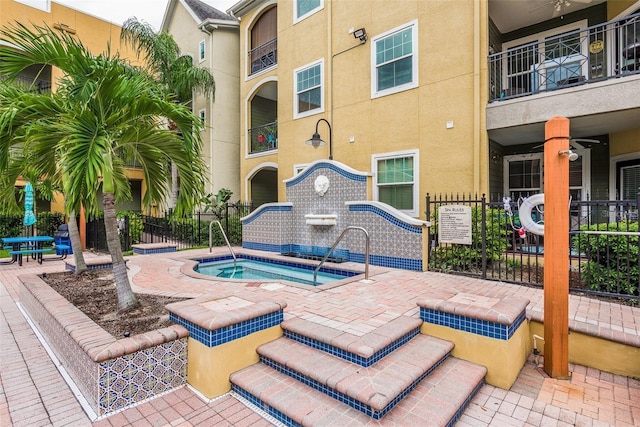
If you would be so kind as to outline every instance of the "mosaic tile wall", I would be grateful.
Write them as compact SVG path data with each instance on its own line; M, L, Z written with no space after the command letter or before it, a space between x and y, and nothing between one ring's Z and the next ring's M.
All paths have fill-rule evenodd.
M292 214L292 206L289 204L268 204L262 206L251 215L243 220L243 248L274 252L288 252L292 238L291 230Z
M166 343L100 363L98 380L100 392L98 401L101 414L113 412L179 387L186 384L187 366L187 337Z
M20 300L30 317L37 325L41 333L46 337L47 341L57 357L61 362L96 414L100 413L98 406L98 365L92 361L69 334L32 293L24 288L20 294Z
M348 225L366 228L370 238L370 264L422 271L422 232L427 230L422 227L409 224L366 201L368 175L354 170L338 162L320 161L314 163L302 173L286 182L287 204L272 204L291 207L287 213L274 211L271 205L266 211L243 221L243 248L285 252L298 252L302 255L324 255ZM365 238L363 233L354 231L346 234L333 253L352 261L364 263L365 251ZM336 225L328 226L307 225L304 217L308 214L327 214L336 215ZM316 192L315 183L319 176L325 176L329 183L328 190L322 196Z
M186 384L187 348L187 339L185 338L133 353L98 364L91 359L54 317L30 291L23 289L20 295L21 301L29 315L33 319L60 361L95 413L100 416L119 410L146 399Z

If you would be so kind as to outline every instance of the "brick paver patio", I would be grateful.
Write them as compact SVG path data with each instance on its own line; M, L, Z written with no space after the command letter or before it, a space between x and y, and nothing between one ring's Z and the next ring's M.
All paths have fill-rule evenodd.
M134 290L191 297L211 293L228 296L251 293L254 298L282 299L287 301L286 317L294 316L362 336L401 315L417 315L416 299L440 287L487 296L516 296L530 299L527 313L534 318L542 316L542 290L451 275L372 268L372 282L358 282L327 290L304 289L274 284L262 287L223 283L187 276L180 271L186 256L209 256L208 250L130 257L129 265ZM463 426L627 426L640 425L640 381L580 366L571 365L572 376L570 380L549 379L531 357L509 391L484 385L456 425ZM63 261L48 261L40 265L34 262L23 265L0 265L0 338L0 425L29 426L84 426L92 423L19 309L16 288L19 274L64 271ZM102 426L228 425L233 426L272 425L231 394L207 403L187 386L93 423ZM570 327L640 346L640 309L572 295L570 301Z

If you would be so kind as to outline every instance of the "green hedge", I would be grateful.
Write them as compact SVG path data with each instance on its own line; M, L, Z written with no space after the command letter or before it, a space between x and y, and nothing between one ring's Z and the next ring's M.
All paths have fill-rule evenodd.
M472 209L472 245L453 244L437 248L435 256L430 257L429 266L432 268L448 271L453 269L459 271L472 269L480 266L482 262L482 207L476 207ZM500 209L491 208L486 210L486 232L485 236L487 264L500 260L507 247L507 230L505 226L505 222ZM437 223L438 219L437 215L432 225L437 231Z
M64 223L64 216L60 213L40 212L36 214L37 221L34 227L37 228L38 235L42 235L53 236L58 229L58 226ZM9 216L0 216L0 237L7 237L20 236L24 234L23 216L19 215L13 215Z
M638 295L638 284L640 279L639 254L639 240L638 236L598 234L580 234L572 238L574 247L589 258L588 262L581 265L582 280L586 283L591 290L626 294L633 295ZM580 231L604 231L627 232L638 232L639 227L637 221L627 223L619 223L614 229L610 223L601 223L581 227Z

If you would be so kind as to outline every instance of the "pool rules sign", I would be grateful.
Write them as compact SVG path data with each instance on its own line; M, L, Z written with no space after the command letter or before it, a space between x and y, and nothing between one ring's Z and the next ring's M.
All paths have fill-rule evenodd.
M438 224L439 242L443 243L472 245L472 210L470 206L458 205L451 205L449 206L441 206L438 210Z

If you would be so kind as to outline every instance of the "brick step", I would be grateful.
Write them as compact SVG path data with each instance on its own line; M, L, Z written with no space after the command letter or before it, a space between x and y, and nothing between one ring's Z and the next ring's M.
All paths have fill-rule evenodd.
M282 326L285 337L298 341L306 345L329 353L335 356L364 367L372 365L419 334L419 329L422 324L421 319L405 316L400 316L369 333L359 336L300 318L294 318L283 321Z
M353 407L359 408L364 413L376 419L382 417L405 395L409 392L441 363L453 348L453 343L424 335L418 335L375 364L369 367L363 367L289 339L282 338L260 346L257 350L262 363L303 382Z
M462 414L466 406L483 383L486 369L472 363L449 357L436 368L429 377L416 386L405 398L382 419L373 419L351 406L346 405L311 387L261 363L255 364L231 375L232 389L272 416L287 425L313 426L318 425L411 425L452 426Z

